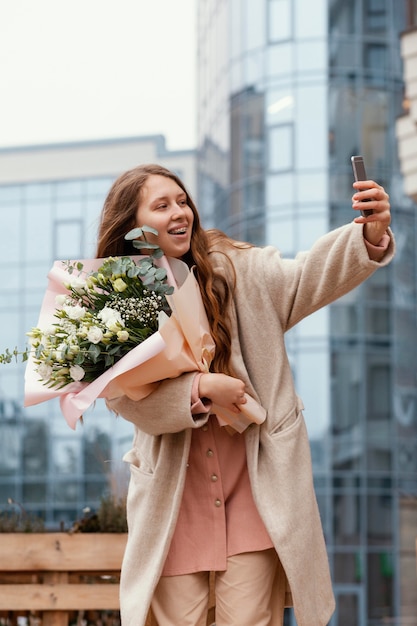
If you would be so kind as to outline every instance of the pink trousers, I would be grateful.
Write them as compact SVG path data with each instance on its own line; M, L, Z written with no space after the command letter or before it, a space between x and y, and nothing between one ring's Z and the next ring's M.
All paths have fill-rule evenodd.
M241 554L227 558L227 571L216 572L215 579L216 626L282 626L284 609L285 589L273 590L274 580L281 565L275 550L270 549L262 551ZM200 572L193 574L161 577L155 592L151 606L158 626L206 626L209 600L209 572ZM277 621L276 614L281 614L281 620ZM274 613L274 623L271 622Z

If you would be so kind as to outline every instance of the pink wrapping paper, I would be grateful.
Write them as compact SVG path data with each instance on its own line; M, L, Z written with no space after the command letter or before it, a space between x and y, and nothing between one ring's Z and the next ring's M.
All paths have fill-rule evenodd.
M74 429L78 420L97 398L103 397L109 399L125 395L134 400L139 400L153 391L161 380L176 377L185 372L198 371L207 372L214 355L215 345L212 338L199 287L194 275L183 262L172 258L163 257L155 263L167 269L168 283L175 287L174 293L167 297L172 313L169 318L165 317L158 331L136 347L91 383L74 382L58 390L49 388L41 382L35 370L32 358L28 361L25 377L25 407L59 397L62 412L69 426ZM48 275L48 285L43 301L37 327L44 328L55 322L56 295L67 293L64 283L68 282L68 273L61 261L56 261ZM252 398L247 395L247 404L242 406L242 414L233 414L217 406L216 412L221 423L230 425L240 433L252 422L261 423L265 418L265 410ZM85 272L95 271L103 264L103 259L81 260Z

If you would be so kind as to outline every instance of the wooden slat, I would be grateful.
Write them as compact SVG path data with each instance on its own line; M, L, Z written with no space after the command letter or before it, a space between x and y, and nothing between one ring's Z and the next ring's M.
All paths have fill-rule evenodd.
M127 534L107 534L99 533L83 534L51 533L33 534L11 533L0 535L1 545L0 571L79 571L120 570L123 555L127 539Z
M0 610L38 610L42 611L49 610L57 611L64 610L119 610L119 584L19 584L17 585L2 585L0 596Z

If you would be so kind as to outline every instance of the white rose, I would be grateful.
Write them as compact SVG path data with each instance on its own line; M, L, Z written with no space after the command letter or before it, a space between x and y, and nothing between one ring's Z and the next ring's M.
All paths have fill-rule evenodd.
M128 341L129 337L129 335L128 331L124 330L122 331L117 332L117 338L119 342L124 342Z
M69 370L70 375L73 380L76 381L80 381L85 376L85 372L83 368L81 366L77 365L72 365Z
M47 381L49 380L52 374L52 366L45 363L42 363L38 366L37 371L39 375L42 380Z
M86 287L86 280L76 276L71 276L68 282L68 283L73 290L78 293L81 294L85 293Z
M65 303L67 299L67 296L64 294L60 294L55 297L55 301L56 305L62 307Z
M69 319L74 320L78 320L83 319L86 313L86 311L84 307L80 307L79 305L74 305L76 306L64 306L63 309L67 315Z
M115 310L108 307L104 307L98 314L97 317L102 320L106 327L113 331L113 332L117 332L121 328L119 327L124 327L124 323L119 312Z
M97 326L94 326L89 329L87 334L87 338L91 343L96 344L100 343L101 340L102 342L103 337L103 333L101 329Z

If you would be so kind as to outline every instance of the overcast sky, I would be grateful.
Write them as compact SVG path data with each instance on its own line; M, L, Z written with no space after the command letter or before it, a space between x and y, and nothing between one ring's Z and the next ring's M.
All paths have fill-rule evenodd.
M191 148L195 145L196 0L0 0L0 147L147 134L165 134L169 149Z

